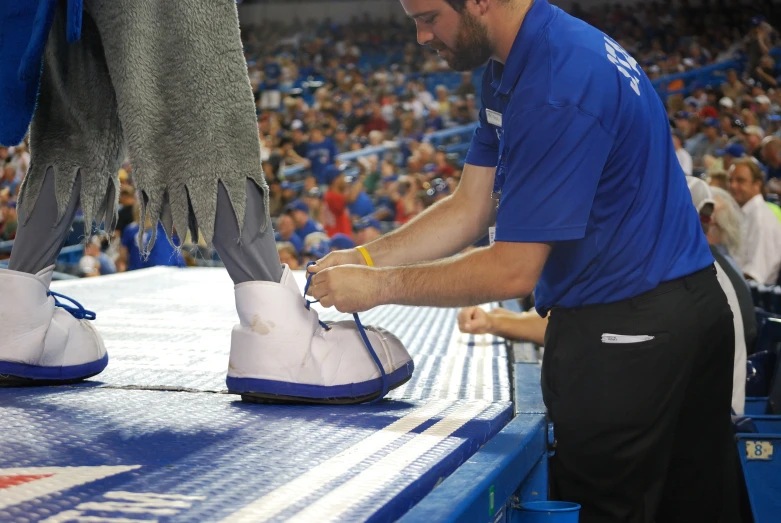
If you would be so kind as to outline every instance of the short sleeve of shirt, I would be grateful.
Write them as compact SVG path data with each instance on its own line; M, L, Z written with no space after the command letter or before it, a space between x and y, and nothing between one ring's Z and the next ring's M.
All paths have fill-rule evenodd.
M537 242L576 240L584 237L598 185L614 143L614 137L604 129L598 119L574 106L561 107L546 105L505 119L503 166L505 178L497 216L496 241Z
M473 134L470 146L465 159L465 162L472 165L488 167L495 167L498 161L499 141L496 128L488 123L486 116L486 110L484 106L479 112L479 118L478 125Z

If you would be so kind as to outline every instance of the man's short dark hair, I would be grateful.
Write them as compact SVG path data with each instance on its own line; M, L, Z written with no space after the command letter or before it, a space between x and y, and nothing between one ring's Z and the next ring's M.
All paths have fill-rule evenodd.
M466 1L468 0L445 0L454 10L460 13L465 9ZM511 0L499 0L500 3L506 3Z
M454 10L458 12L462 12L465 8L466 0L445 0Z

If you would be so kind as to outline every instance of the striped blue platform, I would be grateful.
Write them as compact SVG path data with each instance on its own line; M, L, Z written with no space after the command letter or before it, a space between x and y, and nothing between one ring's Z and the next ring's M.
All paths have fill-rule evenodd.
M508 423L513 415L507 349L499 339L461 335L456 326L456 310L384 306L361 316L365 324L381 325L400 336L415 360L416 370L412 379L381 404L343 407L268 406L242 403L238 396L225 394L225 380L231 328L236 321L231 281L223 269L191 268L183 270L159 268L116 276L57 282L51 287L97 312L96 326L103 336L111 358L108 369L85 384L63 387L0 389L0 521L63 523L74 521L304 521L394 521L405 514ZM342 315L326 310L323 319L340 319Z

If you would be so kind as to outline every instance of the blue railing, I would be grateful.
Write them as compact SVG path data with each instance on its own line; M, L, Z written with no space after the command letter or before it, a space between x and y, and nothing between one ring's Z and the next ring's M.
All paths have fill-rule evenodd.
M698 84L703 86L710 85L717 86L726 81L726 72L734 68L740 75L745 67L745 60L732 60L709 65L682 73L667 76L657 79L652 82L658 94L665 100L669 95L680 94L688 95L692 90L693 85ZM670 84L679 81L683 84L683 89L670 89ZM775 58L781 57L781 48L776 48L770 51Z
M432 143L435 146L446 145L448 152L455 152L458 147L468 146L470 139L459 140L455 143L446 144L448 141L462 136L470 138L477 124L473 123L468 125L451 128L427 134L423 137L423 141ZM400 147L400 143L396 142L394 143L380 146L366 147L362 149L339 154L336 158L337 162L346 162L353 161L359 158L374 155L381 155L387 152L395 151ZM283 171L283 176L286 178L295 176L304 172L308 169L301 165L287 167Z

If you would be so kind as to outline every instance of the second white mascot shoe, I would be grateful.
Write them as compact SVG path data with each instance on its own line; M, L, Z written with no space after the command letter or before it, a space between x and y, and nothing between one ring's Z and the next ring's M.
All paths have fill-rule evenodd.
M49 291L54 266L50 266L35 275L6 269L0 270L0 288L8 304L0 318L0 386L39 385L52 385L79 381L102 372L108 363L108 357L102 338L90 322L95 316L75 302L76 308L60 303L56 298L69 299Z
M351 320L324 324L320 322L317 312L306 307L307 303L290 270L286 265L280 283L254 281L235 285L236 305L240 323L233 328L229 367L226 383L230 392L242 395L243 400L252 402L350 404L374 400L409 380L414 370L412 358L398 338L384 329L365 327L365 342L357 324ZM377 361L367 347L366 341L370 343Z

